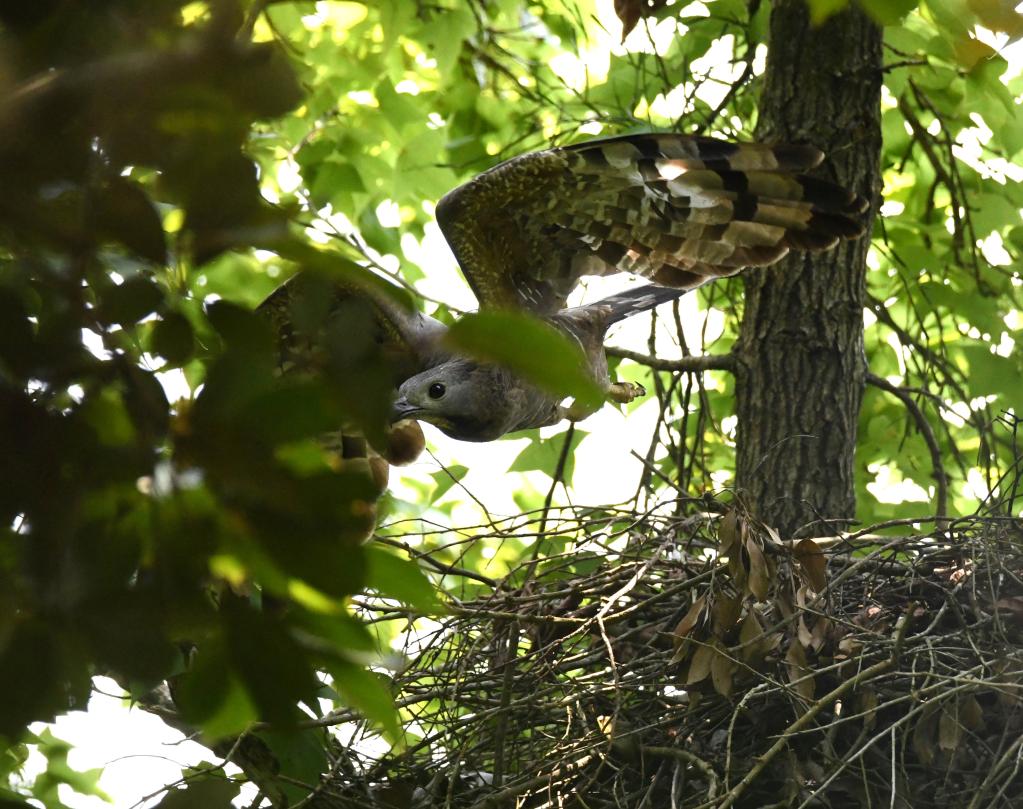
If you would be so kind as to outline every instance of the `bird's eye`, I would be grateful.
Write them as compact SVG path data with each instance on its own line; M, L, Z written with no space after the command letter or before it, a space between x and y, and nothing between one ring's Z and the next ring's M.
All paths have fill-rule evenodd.
M444 396L446 389L444 384L435 381L428 389L428 394L431 399L439 399Z

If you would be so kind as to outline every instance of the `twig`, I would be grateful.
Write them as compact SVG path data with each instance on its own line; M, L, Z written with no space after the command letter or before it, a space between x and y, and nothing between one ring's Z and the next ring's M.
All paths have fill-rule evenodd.
M758 758L757 762L737 784L724 797L715 809L728 809L733 806L746 789L788 744L790 736L805 727L825 708L831 705L849 691L894 667L900 655L903 641L909 625L909 610L897 625L892 652L887 658L862 670L856 675L844 681L823 697L817 700L809 709L786 728L771 747Z
M729 371L734 369L736 362L733 354L692 356L673 360L668 360L646 355L619 347L607 346L604 351L608 356L631 360L656 370L689 373L699 373L710 370L722 370Z

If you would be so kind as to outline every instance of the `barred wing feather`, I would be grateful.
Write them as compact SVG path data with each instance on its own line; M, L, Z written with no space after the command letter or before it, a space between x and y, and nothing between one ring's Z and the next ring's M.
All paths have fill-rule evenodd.
M609 138L524 155L502 163L445 196L438 205L437 219L482 307L516 307L546 314L559 310L582 275L621 272L634 273L662 285L686 290L746 267L773 264L791 249L824 250L862 233L861 215L867 205L863 199L833 183L804 175L822 161L823 154L811 146L735 143L711 138L664 134Z

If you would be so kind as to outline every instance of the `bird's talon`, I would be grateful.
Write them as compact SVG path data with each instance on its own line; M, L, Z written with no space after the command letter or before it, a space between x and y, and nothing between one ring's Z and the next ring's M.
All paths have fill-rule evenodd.
M624 404L629 403L638 398L646 395L646 389L641 384L632 382L616 382L611 385L609 392L609 398L615 402Z

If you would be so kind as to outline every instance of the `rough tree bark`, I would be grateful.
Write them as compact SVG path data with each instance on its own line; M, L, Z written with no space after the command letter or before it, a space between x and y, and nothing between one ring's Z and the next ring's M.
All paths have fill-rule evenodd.
M771 269L746 273L745 311L737 347L736 390L738 425L737 484L751 510L766 522L787 533L823 518L851 518L855 513L854 466L858 415L864 385L863 308L865 262L870 229L863 237L824 254L796 253ZM776 0L772 7L769 50L757 132L758 139L814 144L828 153L820 174L851 188L872 201L871 219L879 185L880 135L881 30L858 10L841 13L817 29L810 25L804 0Z

